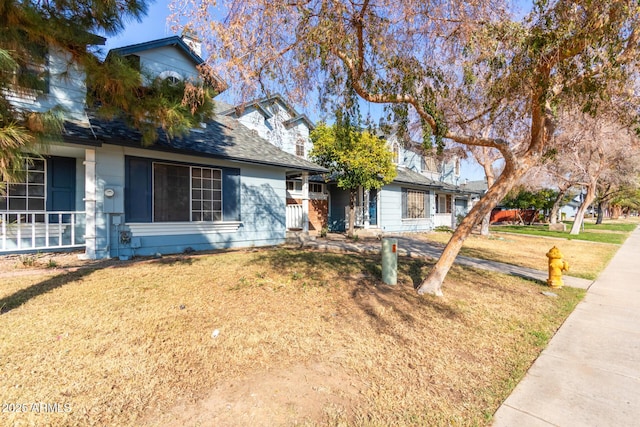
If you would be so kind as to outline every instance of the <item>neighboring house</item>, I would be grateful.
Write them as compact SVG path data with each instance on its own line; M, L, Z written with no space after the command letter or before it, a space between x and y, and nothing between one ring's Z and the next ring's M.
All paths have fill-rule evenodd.
M465 215L474 203L484 191L457 185L460 177L460 163L457 158L446 162L424 157L414 151L403 148L391 138L389 146L394 154L394 161L398 166L398 175L394 181L379 190L358 189L358 205L356 209L356 227L375 228L388 232L409 231L427 231L442 225L455 228L458 215ZM315 125L305 116L297 112L279 94L222 110L219 114L235 118L273 144L287 152L306 159L313 146L309 136ZM309 201L309 230L316 231L326 226L333 231L345 231L348 222L349 192L338 188L335 183L327 182L320 176L310 176L306 184L302 176L289 176L287 183L287 229L303 229L301 205L305 199L303 193Z
M56 68L56 54L51 52L50 90L28 101L31 109L43 109L61 103L70 111L60 141L52 143L46 156L34 159L29 165L26 182L8 184L7 196L0 198L0 253L83 247L87 258L176 253L192 250L275 245L285 241L286 227L287 179L321 173L326 170L302 158L285 152L267 141L232 117L220 115L180 138L170 139L163 135L151 146L142 146L140 134L119 121L98 120L85 106L84 74L78 69L73 79L66 79ZM118 53L140 63L141 68L162 78L173 79L195 78L203 60L182 38L175 36L117 49Z
M388 144L397 167L397 176L391 183L384 186L379 190L359 188L358 193L358 203L355 221L357 227L380 230L382 232L398 232L429 231L439 226L456 227L458 215L465 215L472 206L473 202L478 200L483 191L465 188L456 184L460 176L460 162L456 159L445 162L422 156L415 151L403 147L391 137ZM348 226L349 192L338 188L334 183L329 188L330 197L329 210L329 226L331 230L342 231Z
M573 197L569 202L560 208L560 219L563 220L573 218L575 218L575 216L584 199L585 195L584 193L580 192ZM586 209L586 214L592 214L593 210L591 206Z
M280 94L275 95L221 110L218 114L234 118L266 140L286 152L307 160L313 146L310 137L310 133L315 127L306 115L298 113L294 108L287 103ZM317 176L306 177L302 173L297 176L289 175L287 181L287 228L293 230L304 230L306 225L310 231L318 231L327 225L329 198L327 187L323 180ZM308 224L303 223L303 206L306 199L308 203Z

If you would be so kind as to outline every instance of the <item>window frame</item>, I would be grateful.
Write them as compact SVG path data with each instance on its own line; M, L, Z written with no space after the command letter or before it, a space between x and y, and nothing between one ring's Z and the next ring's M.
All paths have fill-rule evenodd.
M301 193L302 191L302 181L296 180L286 180L286 190L290 193Z
M189 224L195 225L199 224L220 225L242 222L242 174L240 168L224 166L218 164L183 161L175 161L163 158L148 157L125 155L124 209L125 222L129 225L140 224L155 224L159 227L163 227L163 224L184 224L179 227L185 227ZM188 167L202 167L222 170L222 221L206 221L154 222L153 217L153 166L154 162L172 164Z
M309 193L324 194L324 184L315 182L309 182ZM314 187L317 189L321 190L319 191L314 191Z
M429 219L431 216L431 211L430 192L425 190L420 190L408 188L402 188L402 220L420 220ZM410 203L420 202L415 200L418 195L422 198L421 204L422 208L418 210L418 206L411 206Z
M178 163L159 161L151 161L151 223L158 223L178 222L183 223L213 223L223 221L223 190L222 169L209 166ZM184 215L189 219L157 219L156 207L156 166L163 165L178 168L183 168L188 169L188 179L189 183L187 191L183 190L188 196L188 215ZM212 177L217 174L219 178L211 178L212 187L211 189L200 187L195 190L200 190L202 195L204 190L211 190L211 200L201 198L195 201L200 203L201 209L195 210L203 215L200 217L204 219L204 212L211 212L211 220L198 219L194 220L194 182L194 178L203 178L202 172L206 170L210 171ZM205 202L211 202L211 209L204 209ZM194 170L199 170L201 174L200 177L194 177ZM215 182L219 182L219 188L213 188ZM212 209L218 203L219 209ZM215 194L219 195L219 199L214 198Z
M47 190L48 186L47 171L47 161L43 158L28 157L25 161L24 168L25 176L25 180L18 182L9 182L3 179L6 193L0 197L0 211L5 212L13 211L32 212L46 212L47 202ZM10 208L12 200L24 200L24 208L20 208L16 209ZM42 195L30 195L30 189L34 189L41 188ZM12 188L15 193L18 186L24 186L24 194L12 194ZM30 199L34 203L38 200L38 205L42 204L42 208L31 208ZM42 176L41 182L35 181L30 181L33 175ZM30 168L35 162L43 164L41 169Z
M296 156L304 158L305 156L305 142L303 138L297 138L295 144L295 152Z
M392 155L392 163L396 165L400 165L400 148L398 143L394 142L392 145L391 149Z

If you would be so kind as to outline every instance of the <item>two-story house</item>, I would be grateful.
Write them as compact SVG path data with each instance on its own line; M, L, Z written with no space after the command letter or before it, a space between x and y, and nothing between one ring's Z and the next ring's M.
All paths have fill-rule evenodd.
M272 96L245 103L241 105L224 109L219 114L235 118L241 123L250 129L254 130L258 135L284 151L303 159L309 160L309 154L313 147L310 137L310 133L314 128L312 121L305 115L297 112L281 95L277 94ZM329 202L329 195L327 186L321 177L302 172L298 174L289 174L287 180L287 228L291 230L297 230L317 232L327 225Z
M62 68L64 53L50 51L49 56L49 89L27 100L17 95L15 101L34 110L43 110L55 105L64 105L67 113L63 134L49 146L46 154L25 165L27 172L25 182L8 182L6 194L0 198L0 253L75 248L83 248L87 258L176 253L191 250L274 245L284 242L286 227L287 177L322 173L324 169L298 156L285 152L231 116L217 115L184 136L172 138L162 133L154 144L145 147L141 142L141 135L119 120L107 121L95 117L87 106L84 72L75 68L70 79L68 67ZM197 67L205 63L195 50L182 37L174 36L116 49L117 53L139 64L140 68L160 78L172 80L198 78Z
M438 226L456 227L457 215L465 215L480 193L466 190L460 182L460 159L439 160L421 155L417 151L402 147L392 136L387 144L393 153L398 173L395 181L379 190L359 189L355 223L357 227L378 229L382 232L428 231ZM308 160L312 145L309 135L314 126L307 116L299 113L278 94L234 107L230 106L219 113L238 119L243 124L273 144L287 152ZM316 231L327 225L331 231L344 231L348 222L349 191L338 189L336 183L326 182L319 176L289 175L287 182L287 228L292 229L304 229L303 216L308 218L308 231Z
M413 232L430 231L438 226L457 227L457 215L465 215L479 195L474 191L468 191L458 184L460 173L460 162L455 158L447 161L437 160L431 157L426 157L414 150L404 147L392 137L388 139L388 147L392 151L397 173L396 177L391 183L384 186L379 190L359 188L358 193L358 203L355 221L356 227L382 232ZM339 189L336 185L329 184L330 201L329 206L329 223L332 230L343 231L348 223L349 201L349 191Z

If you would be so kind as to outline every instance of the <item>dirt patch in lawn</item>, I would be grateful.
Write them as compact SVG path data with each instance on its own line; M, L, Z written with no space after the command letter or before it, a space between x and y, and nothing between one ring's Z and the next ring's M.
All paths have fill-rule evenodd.
M251 426L262 427L288 425L294 420L321 420L332 415L330 411L343 414L353 403L363 385L340 370L328 364L314 363L301 365L255 373L251 375L223 383L213 388L209 394L196 403L177 403L164 417L167 421L166 425L180 427L188 425L209 426ZM145 421L150 424L155 424L156 415Z
M541 294L547 288L522 279L454 266L445 282L443 298L419 297L413 289L431 267L430 261L401 258L397 287L381 284L379 257L267 249L144 260L69 271L51 270L32 275L4 277L0 283L0 305L6 308L0 319L0 393L3 403L25 404L26 410L0 413L0 425L137 426L256 426L480 425L488 425L492 415L584 293L569 288L558 290L556 299ZM56 411L35 411L42 402Z

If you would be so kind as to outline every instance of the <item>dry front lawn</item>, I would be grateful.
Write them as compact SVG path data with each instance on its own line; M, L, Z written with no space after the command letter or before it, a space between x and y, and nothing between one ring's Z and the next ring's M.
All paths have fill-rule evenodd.
M0 425L130 426L387 426L488 425L494 412L584 293L571 288L560 289L556 298L541 294L549 289L537 283L503 275L454 267L446 280L444 298L418 297L412 289L431 266L421 260L400 259L399 286L391 287L381 284L378 257L270 249L253 251L172 257L128 263L117 263L98 269L6 276L0 278L0 399L3 405Z
M566 275L588 279L594 279L606 266L620 246L615 244L541 237L493 232L490 236L471 235L465 241L460 254L466 256L518 265L540 270L548 270L548 260L545 254L554 246L558 247L571 267ZM419 235L422 239L439 244L443 246L449 241L451 234L446 232L433 232Z

